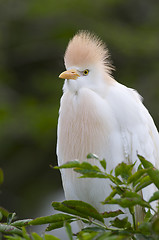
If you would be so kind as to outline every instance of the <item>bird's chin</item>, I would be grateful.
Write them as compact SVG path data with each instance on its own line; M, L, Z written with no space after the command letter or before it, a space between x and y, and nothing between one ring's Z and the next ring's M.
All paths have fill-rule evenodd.
M64 88L65 89L66 89L72 93L77 94L80 88L80 86L78 85L80 85L78 80L68 79L65 81Z

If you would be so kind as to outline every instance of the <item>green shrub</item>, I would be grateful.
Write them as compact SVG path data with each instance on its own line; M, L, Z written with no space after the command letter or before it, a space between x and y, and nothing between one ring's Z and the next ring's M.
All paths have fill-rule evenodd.
M14 221L15 213L10 214L2 208L0 210L1 214L0 215L2 223L0 223L0 231L5 238L16 240L58 240L58 238L51 235L45 234L41 237L36 233L28 233L25 227L27 226L47 224L46 232L59 228L65 227L69 239L86 240L116 240L125 239L148 240L159 239L159 212L152 208L151 202L159 200L159 191L157 191L152 195L148 201L142 198L138 191L153 183L159 190L159 172L149 161L145 160L142 156L138 156L141 163L134 174L134 164L127 164L123 162L116 166L117 167L108 174L106 170L106 161L98 159L97 155L89 154L86 158L94 158L101 163L101 169L96 166L86 162L81 163L77 160L69 162L59 167L55 167L56 169L67 168L71 168L76 172L80 173L82 178L98 178L109 179L111 182L112 193L100 204L114 204L128 209L132 217L132 224L127 217L120 219L118 216L125 213L120 209L115 211L100 213L92 206L90 204L77 200L72 200L60 202L53 202L52 205L54 209L61 212L54 215L47 216L34 219L27 219ZM86 227L75 234L72 232L71 223L80 220L85 223ZM138 205L143 208L145 215L143 222L137 222L135 215L135 206ZM105 225L104 220L106 218L110 218L109 226ZM0 179L3 179L3 174L0 170ZM4 221L4 217L7 217L5 223Z

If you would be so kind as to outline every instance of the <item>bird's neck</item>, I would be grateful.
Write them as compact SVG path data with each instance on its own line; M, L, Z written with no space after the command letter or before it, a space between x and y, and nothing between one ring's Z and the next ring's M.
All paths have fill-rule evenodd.
M65 82L63 88L64 93L70 92L69 93L77 96L81 90L83 91L84 89L89 92L92 91L96 94L100 96L98 97L105 98L106 96L110 86L114 85L116 81L109 75L107 74L103 74L102 76L98 76L96 83L93 80L92 83L86 83L82 80L65 80Z

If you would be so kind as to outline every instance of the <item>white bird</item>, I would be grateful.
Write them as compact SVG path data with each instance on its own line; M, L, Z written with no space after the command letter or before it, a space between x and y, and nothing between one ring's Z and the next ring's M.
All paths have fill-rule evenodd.
M105 44L95 36L86 31L79 31L70 41L66 50L64 60L67 71L62 72L59 77L65 79L59 112L57 146L58 165L61 165L71 160L77 159L80 161L89 161L93 164L99 165L97 160L88 160L86 157L88 153L94 153L101 159L105 158L107 162L107 170L108 172L123 161L127 163L134 163L137 159L137 153L143 156L152 163L157 168L159 168L159 135L155 125L149 113L143 104L140 96L136 91L121 84L114 80L111 75L111 66L108 60L109 55ZM100 204L110 193L109 182L104 179L79 179L77 174L71 169L62 169L62 179L66 200L81 200L92 204L99 212L115 210L113 206ZM148 200L151 195L156 189L152 185L143 190L143 197ZM142 214L141 209L137 213L139 220Z

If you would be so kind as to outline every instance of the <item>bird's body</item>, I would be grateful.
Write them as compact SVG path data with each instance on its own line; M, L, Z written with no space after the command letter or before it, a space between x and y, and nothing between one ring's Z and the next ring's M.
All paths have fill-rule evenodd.
M98 161L85 159L88 153L94 153L101 159L105 158L107 162L107 172L111 170L119 163L123 161L127 163L134 163L137 159L137 153L143 156L154 164L159 169L159 153L158 149L159 143L159 136L153 120L147 110L142 103L141 98L137 92L115 81L109 74L110 68L107 62L107 51L101 42L86 32L80 32L69 43L65 56L65 64L68 71L63 73L62 78L66 78L64 86L64 92L61 99L60 112L58 126L58 137L57 146L58 164L60 165L72 160L77 159L80 161L89 161L94 164L98 165ZM77 179L78 175L73 170L67 169L62 169L62 180L66 198L67 199L83 200L93 205L99 212L113 210L114 206L100 204L110 193L109 183L102 179ZM148 191L143 191L144 198L148 199L151 193L155 191L155 187L150 186Z

